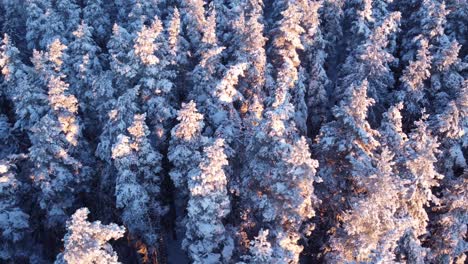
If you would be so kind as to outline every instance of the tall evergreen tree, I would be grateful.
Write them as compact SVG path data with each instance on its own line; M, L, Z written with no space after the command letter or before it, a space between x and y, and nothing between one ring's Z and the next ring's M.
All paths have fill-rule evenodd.
M149 132L145 122L146 115L134 115L132 126L127 128L128 136L120 133L112 149L112 159L117 172L115 192L116 200L116 207L122 209L122 219L129 232L131 237L136 241L141 239L148 248L150 257L156 251L161 235L160 219L165 214L165 210L161 202L161 163L162 155L153 149L148 138Z
M121 238L125 232L125 228L117 225L113 223L108 225L104 225L99 221L91 222L87 221L89 210L86 208L81 208L74 213L69 221L67 221L67 227L68 231L64 238L64 251L58 255L55 264L90 264L94 263L119 264L117 254L113 251L112 247L108 242L109 240Z
M194 263L229 263L233 248L233 240L226 233L223 221L230 211L230 203L227 192L227 179L223 169L228 163L226 154L224 152L224 139L216 139L203 149L203 154L198 167L188 173L188 177L187 182L190 195L187 207L187 213L186 236L183 242L183 246Z
M378 123L380 116L386 109L386 102L388 101L390 90L393 86L395 81L389 65L395 58L386 50L391 35L397 31L400 17L400 13L394 12L389 15L382 23L375 27L362 44L356 46L347 59L340 72L341 79L335 92L335 96L339 99L343 98L344 92L351 84L362 80L367 79L369 85L367 90L368 94L375 102L374 106L370 109L369 118L372 123Z
M110 36L112 27L110 13L104 8L106 7L104 1L100 0L85 0L84 3L85 5L83 9L83 19L85 24L89 25L93 29L92 31L93 37L98 44L103 45L105 44Z
M24 184L19 180L16 174L17 170L17 166L15 164L15 157L9 156L11 157L0 160L0 235L1 239L0 246L0 260L5 261L5 263L14 263L26 258L31 254L26 247L26 239L28 239L29 220L29 216L21 207L21 196L24 195L26 189Z
M26 10L29 14L26 23L26 28L27 32L26 35L27 45L29 49L38 49L45 50L57 37L61 37L65 28L64 21L61 20L54 9L50 0L32 0L27 2ZM62 43L65 39L61 38Z
M93 99L94 95L91 88L94 82L102 71L101 61L99 59L100 48L97 46L92 37L91 29L86 23L82 22L73 33L73 39L67 48L67 60L65 63L64 71L66 74L71 85L70 88L70 92L75 95L80 103L80 109L84 112L86 117L92 117L93 113L89 110L89 102Z
M179 231L185 227L184 220L184 210L187 205L189 197L189 192L188 183L190 171L194 170L201 161L202 156L201 152L203 147L207 144L207 138L202 135L204 126L203 115L198 112L195 102L191 101L187 103L183 103L178 113L177 119L179 123L172 129L168 153L168 159L174 165L169 174L176 189L175 198L175 202L177 218L177 223Z
M45 210L47 217L45 225L51 227L64 224L70 209L76 206L78 194L88 188L85 183L89 178L90 170L88 166L90 162L85 141L82 137L80 120L77 115L78 107L76 98L68 93L68 84L61 79L60 70L62 63L62 52L64 47L58 40L49 46L48 52L42 54L40 60L36 62L36 69L43 71L43 75L46 79L49 108L47 114L40 119L31 129L32 133L31 137L30 158L34 165L31 172L35 186L39 188L40 194L38 198L41 209Z

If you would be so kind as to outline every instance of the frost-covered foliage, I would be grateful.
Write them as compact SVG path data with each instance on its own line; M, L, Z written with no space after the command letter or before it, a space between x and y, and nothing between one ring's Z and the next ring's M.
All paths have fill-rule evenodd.
M105 43L109 36L110 36L112 24L111 26L110 14L105 10L105 1L101 0L85 0L84 2L85 6L82 11L83 15L83 19L87 25L91 26L93 29L92 33L95 38L96 42L101 43Z
M48 216L46 222L46 226L54 226L64 224L69 210L73 207L78 193L87 189L86 183L91 169L87 167L89 160L86 141L81 140L82 137L80 119L77 115L78 109L78 100L68 92L69 85L62 80L63 75L59 74L62 63L62 51L66 48L57 40L50 45L48 52L39 54L35 67L41 81L46 83L48 99L48 112L37 121L31 129L31 137L30 158L34 165L31 169L31 177L35 185L41 190L38 198L40 206Z
M233 248L233 241L227 234L223 224L223 220L230 211L230 203L227 193L227 179L223 169L228 163L226 154L224 152L224 139L216 139L203 149L203 154L199 166L189 172L188 177L189 200L187 207L187 212L186 235L182 245L187 251L194 263L228 263L231 257Z
M177 121L178 119L178 123L171 131L172 138L170 144L168 157L174 167L169 174L176 187L178 188L180 193L188 195L188 189L187 185L188 177L188 173L199 163L201 158L200 153L201 148L207 139L201 135L204 126L203 115L198 112L195 102L191 101L188 103L182 103L182 107L178 112Z
M108 242L112 239L117 239L122 238L125 232L125 228L115 224L103 225L100 221L90 222L87 220L90 212L87 208L81 208L76 211L67 222L67 233L64 238L64 251L58 255L55 264L95 264L99 263L112 264L117 264L119 263L117 254L113 251L112 247Z
M58 254L58 263L205 263L431 263L457 264L466 262L466 175L468 163L468 3L464 0L27 0L0 0L0 223L0 263L52 263ZM75 221L113 231L111 237L126 237L120 241L99 240L106 230L84 236L85 231L69 232L63 249L66 222L78 208L89 208L93 219L121 224L128 230L86 222L86 211L78 211Z
M363 178L359 184L364 197L355 197L351 202L351 209L342 216L343 223L342 228L337 230L331 237L331 252L327 256L329 262L350 263L355 262L378 263L391 263L395 258L394 252L397 247L397 243L404 234L407 226L405 217L398 215L401 208L400 202L406 193L403 182L393 169L394 163L392 160L393 156L389 150L384 148L379 156L373 161L375 168L367 175L359 175Z
M6 263L10 262L14 263L15 259L26 256L28 253L27 248L21 247L23 245L29 231L29 215L25 213L21 207L21 196L25 191L22 183L17 179L15 161L15 157L11 157L0 160L0 236L1 240L0 245L0 259Z
M116 202L117 208L122 208L122 219L132 236L137 239L141 239L148 245L155 245L159 239L160 231L160 218L164 215L165 211L160 202L161 195L161 154L155 151L150 144L148 137L149 133L148 128L145 123L146 116L136 114L133 119L133 123L127 129L128 133L117 136L117 140L112 149L112 157L117 173L115 190Z
M92 28L82 21L73 33L73 39L66 50L68 57L65 68L65 72L71 85L70 90L79 100L81 102L88 102L93 99L93 95L90 91L90 89L97 77L101 73L102 69L101 63L99 57L100 49L94 41L92 37ZM87 104L82 104L81 108L85 111L90 111L86 108Z
M327 200L330 199L339 201L342 197L346 197L350 191L355 192L352 185L347 184L348 180L359 179L362 173L369 174L366 169L373 170L372 159L379 144L376 138L378 132L372 129L366 118L368 109L374 103L373 99L367 97L367 91L368 83L366 80L360 84L349 87L345 99L342 100L339 106L335 106L333 113L336 120L329 123L323 126L318 137L319 142L317 147L320 151L321 155L319 161L320 166L319 175L324 180ZM342 206L333 201L331 208L336 206L338 211L343 210Z
M271 258L272 262L284 262L297 263L303 248L298 242L301 236L301 225L315 215L314 207L318 204L318 200L315 196L312 183L319 179L315 177L315 172L318 165L316 160L311 159L308 144L304 137L300 137L293 121L293 106L288 102L289 94L284 95L279 98L285 98L281 105L277 100L274 107L267 111L263 120L256 130L254 136L250 139L246 149L247 153L251 158L243 169L241 177L241 197L244 209L248 214L245 226L257 225L262 228L270 230L272 236L271 243L273 250ZM252 219L257 219L257 223L251 223Z

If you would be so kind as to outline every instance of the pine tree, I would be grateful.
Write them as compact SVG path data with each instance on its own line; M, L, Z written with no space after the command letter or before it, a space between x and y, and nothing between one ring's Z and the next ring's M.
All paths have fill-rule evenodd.
M406 230L407 224L406 218L398 215L402 207L401 202L404 198L405 194L405 189L404 182L393 170L394 163L392 160L393 156L387 148L383 148L382 152L373 161L375 168L365 168L369 174L362 174L358 176L362 178L358 184L364 194L360 197L353 197L350 203L352 208L343 215L343 227L337 230L332 236L330 240L331 248L331 252L327 253L326 261L332 263L336 262L351 263L356 262L361 263L388 263L393 262L397 259L394 253L397 243ZM393 201L390 205L387 201Z
M165 210L161 203L161 161L162 157L161 154L154 150L150 144L148 137L149 133L148 128L145 123L145 115L136 114L133 119L133 123L127 129L128 135L120 134L112 148L112 159L117 172L115 192L116 200L116 207L122 209L122 218L123 222L127 227L131 237L137 240L141 239L149 248L150 252L155 251L160 237L160 219L165 214Z
M134 115L141 111L137 103L138 95L138 89L128 89L126 93L111 101L108 107L108 112L106 113L106 117L95 153L98 158L104 162L104 166L100 181L100 186L101 190L108 190L115 182L115 178L112 157L112 147L117 141L118 135L125 133L126 128L128 128L133 121Z
M378 123L381 113L386 110L385 102L388 100L390 89L394 84L394 78L390 68L390 64L395 58L385 49L388 45L390 36L397 31L401 13L393 12L380 24L371 32L362 44L356 46L347 59L340 72L341 78L335 93L338 99L343 98L344 92L351 84L366 79L369 84L367 93L375 102L374 106L370 109L369 118L372 123Z
M369 108L374 102L372 98L367 97L367 91L368 83L365 79L361 84L350 86L347 91L346 95L339 105L333 108L333 113L335 120L328 123L323 126L317 139L318 143L314 148L315 155L317 155L320 166L317 175L323 179L323 184L319 185L317 196L324 202L321 207L322 213L322 218L318 220L321 229L333 231L339 225L341 216L345 211L349 209L344 202L353 197L358 196L360 188L356 184L366 175L370 175L373 167L372 161L380 144L377 140L378 132L372 128L367 120L367 113Z
M194 263L212 263L229 262L232 251L233 242L231 237L227 236L223 221L230 211L230 203L227 192L227 179L223 169L228 163L226 154L224 152L224 139L216 139L203 149L203 155L198 167L188 173L188 179L189 199L187 207L187 214L186 235L183 242L183 246Z
M204 127L203 115L198 112L195 102L191 101L187 103L182 103L182 106L178 113L177 119L179 123L171 130L171 139L169 144L168 157L169 161L172 163L173 167L169 173L169 175L177 191L175 194L175 203L178 211L178 220L177 220L179 227L183 226L183 208L186 208L189 196L188 182L189 176L189 172L195 169L197 165L201 162L201 155L202 147L205 146L208 139L201 134Z
M26 14L24 11L26 8L26 4L23 2L19 2L12 0L3 0L2 4L5 11L4 15L4 22L1 28L1 32L8 35L12 38L14 43L19 46L22 51L26 48L26 19L27 21Z
M125 228L114 224L104 225L99 221L91 222L87 221L89 210L86 208L81 208L74 213L69 221L67 221L67 229L68 231L63 240L65 249L64 252L59 254L55 262L57 264L91 264L95 263L118 264L118 255L113 251L112 247L108 242L109 240L122 238L125 232Z
M70 43L67 49L68 58L64 70L71 85L70 88L70 92L75 95L80 103L80 107L85 114L86 117L91 117L92 113L89 108L88 104L95 96L92 92L91 88L96 78L102 71L102 67L99 58L100 49L93 40L91 32L92 29L86 24L83 21L73 33L73 39Z
M403 178L409 181L408 189L405 201L405 206L404 213L408 215L410 228L406 230L405 234L399 243L399 249L400 255L415 263L422 263L423 259L427 253L428 249L421 246L421 242L419 238L427 233L427 228L429 217L425 209L430 203L439 204L439 200L432 192L433 188L439 186L439 180L444 177L436 171L435 162L437 161L436 156L438 152L439 142L431 135L425 120L428 116L423 116L423 119L415 123L416 127L409 135L409 138L404 147L405 154L404 169L400 172Z
M56 38L61 37L65 28L64 21L61 20L55 11L50 0L32 0L27 2L26 11L27 9L28 17L26 23L26 27L27 31L26 35L27 45L29 49L46 49ZM60 39L63 43L65 39L61 38Z
M67 41L63 42L68 44L72 37L72 35L75 30L80 23L81 11L82 13L81 7L78 5L76 0L55 0L55 8L58 18L58 20L62 22L64 26L64 32L59 32Z
M260 120L262 112L259 108L263 108L263 103L265 99L266 66L267 62L265 49L266 41L264 34L264 25L262 24L263 16L263 9L262 4L255 1L248 1L245 5L244 9L232 26L235 33L232 37L232 42L236 44L228 46L228 52L234 54L235 60L241 62L248 63L244 78L239 79L238 90L242 95L243 99L240 112L243 119L244 126L248 129L253 129Z
M452 179L444 190L441 200L441 205L436 209L439 214L435 220L433 220L434 224L432 229L430 241L431 247L430 259L435 263L463 263L466 259L466 252L468 248L465 238L467 230L468 218L468 213L466 205L467 201L467 196L466 191L468 187L467 176L467 170L457 179Z
M85 5L83 9L83 19L85 24L89 25L93 29L92 31L93 37L98 44L103 45L106 43L110 36L111 32L112 25L111 24L111 20L109 12L105 8L105 3L101 0L87 0L83 2Z
M400 80L402 84L402 91L396 96L401 100L405 100L405 106L409 115L410 115L414 118L420 115L422 107L427 106L427 100L425 97L425 86L424 81L430 77L431 62L432 58L429 53L428 48L428 42L424 39L420 39L420 46L415 61L411 61L408 66L404 70Z
M319 179L315 177L315 172L318 165L316 161L311 159L308 145L306 139L299 136L293 121L293 106L288 102L290 94L286 94L274 103L272 108L267 110L265 118L258 127L247 148L247 157L250 157L242 171L241 196L246 211L250 212L245 221L259 220L258 227L271 230L271 242L273 249L272 262L282 262L297 263L303 247L297 244L302 234L301 225L315 215L314 208L318 202L311 183ZM281 98L285 100L280 104Z
M139 79L136 85L140 87L143 110L147 112L151 126L151 130L156 135L157 145L162 149L165 144L169 131L170 126L175 116L175 111L173 107L174 97L172 93L174 86L173 81L177 74L169 68L171 62L167 59L168 53L168 47L163 39L164 35L161 21L156 16L150 27L143 26L134 41L134 54L138 62L134 63L139 65L138 75Z
M75 204L78 194L88 188L85 183L89 178L90 170L87 166L90 162L87 150L86 141L82 140L80 119L77 115L78 105L76 98L68 93L69 85L61 79L62 52L65 47L58 41L54 41L50 46L48 52L39 54L35 66L41 74L44 82L46 82L49 108L47 114L40 119L31 129L31 137L30 158L34 165L31 172L35 186L40 189L39 201L40 207L47 212L46 226L52 227L64 224L69 211Z
M23 132L28 130L35 123L47 112L47 97L42 88L32 84L31 75L31 69L23 64L18 57L19 51L11 44L9 37L5 36L2 42L0 57L0 67L3 77L3 82L1 83L4 96L13 102L16 119L14 125L14 129L18 129Z
M5 261L5 263L20 261L21 256L23 258L27 257L29 252L25 246L29 227L29 216L21 207L21 197L26 189L24 184L18 180L16 175L17 167L15 164L15 157L11 156L8 158L0 160L0 236L1 240L0 245L0 260Z

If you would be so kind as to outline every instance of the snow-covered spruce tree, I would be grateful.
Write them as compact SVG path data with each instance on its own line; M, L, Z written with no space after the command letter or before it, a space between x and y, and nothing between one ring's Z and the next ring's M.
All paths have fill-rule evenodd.
M215 24L207 25L206 19L205 15L204 0L180 0L182 19L183 28L187 35L187 39L190 45L189 49L194 55L200 46L205 30L213 30L209 27L215 27Z
M43 51L34 51L33 54L32 62L34 66L35 73L34 80L34 84L45 90L47 90L48 83L51 78L57 78L63 80L65 76L62 71L62 67L64 63L64 61L68 59L68 55L64 52L67 48L57 37L47 48L47 50Z
M161 203L161 163L162 155L153 149L148 139L149 131L145 123L145 115L136 114L133 119L133 123L127 129L127 135L121 134L117 137L117 142L113 145L112 152L113 162L117 172L115 191L116 203L117 208L122 209L122 220L124 224L128 229L129 235L135 242L141 240L147 248L149 256L158 255L152 253L157 250L161 232L160 219L165 213L165 209Z
M174 86L173 81L176 76L176 72L168 68L171 62L167 59L168 53L168 47L162 32L162 22L155 16L150 27L142 26L134 41L133 51L128 55L133 63L138 65L137 84L141 92L140 97L142 101L142 110L147 112L152 133L156 136L156 144L161 150L167 143L167 139L169 132L169 128L175 116L175 110L172 105L174 104L173 90Z
M210 96L218 77L224 69L224 66L221 62L221 54L225 47L220 46L216 34L216 30L215 26L216 14L215 10L211 8L209 15L207 18L201 21L195 21L198 23L203 23L202 27L205 27L198 43L196 54L198 60L196 66L190 74L191 80L193 84L192 90L190 91L189 98L193 99L199 106L202 110L202 112L206 112L202 108L206 107L206 102Z
M44 222L47 226L52 227L64 224L70 209L77 204L76 198L80 192L85 191L87 187L85 183L88 179L90 171L86 165L90 162L87 150L86 141L82 138L80 119L77 115L78 105L76 98L68 93L68 84L61 79L60 70L63 45L58 41L54 41L47 53L41 53L35 65L36 70L41 72L47 84L49 110L31 129L31 135L30 160L34 165L31 171L31 176L36 187L40 189L39 202L41 209L45 210L47 217Z
M92 29L83 21L78 26L73 33L73 38L67 48L67 61L65 62L64 71L68 78L70 84L70 92L75 95L80 103L80 108L85 114L85 119L93 118L88 106L89 102L96 96L92 92L91 88L96 78L102 71L102 66L99 57L100 49L94 41L92 37Z
M130 32L136 32L140 30L144 25L150 24L155 16L161 16L160 11L157 5L163 1L159 0L136 0L131 3L131 9L125 22L125 28Z
M465 239L467 231L468 219L468 210L467 206L468 200L467 192L468 188L468 172L465 168L464 174L457 178L449 181L441 199L441 206L436 208L439 214L432 225L430 241L431 248L430 259L433 263L442 263L446 264L453 263L464 263L466 260L466 252L468 249L468 245Z
M343 29L344 45L342 48L344 48L348 54L354 51L356 47L365 42L372 33L373 26L375 22L381 22L374 19L372 6L373 0L355 0L353 1L345 1L343 8L344 13L343 22Z
M405 259L412 263L423 263L426 254L429 250L421 246L421 242L419 238L427 233L427 227L429 218L425 208L430 206L430 203L439 204L439 200L432 192L433 188L439 186L439 180L444 177L436 171L436 156L438 152L439 142L431 135L426 122L427 114L423 118L415 123L416 127L409 135L409 138L404 147L405 159L403 163L404 167L400 172L401 177L409 181L407 193L406 197L404 197L405 205L404 213L408 215L410 228L407 229L404 236L399 242L398 253L398 257Z
M453 96L453 87L457 80L463 81L463 77L460 76L460 61L458 57L461 48L457 40L451 39L446 33L447 20L446 18L449 12L444 2L432 0L427 0L421 2L413 16L408 19L412 22L402 40L402 58L404 62L411 61L416 54L417 61L421 55L418 46L423 41L427 41L427 52L430 56L429 68L425 75L428 80L425 88L426 92L425 97L430 100L432 96L436 95L437 103L434 108L427 108L429 114L438 113L439 104L445 106L448 101L444 101L445 93Z
M375 27L365 40L364 42L356 46L355 48L347 58L345 63L340 70L340 79L335 93L336 99L341 100L345 94L346 88L355 83L367 79L368 83L367 93L369 97L375 101L375 104L370 108L369 117L371 123L378 123L380 116L386 109L386 102L388 101L390 90L393 86L395 81L389 64L396 59L385 49L388 45L390 36L397 31L401 13L395 12L385 18L382 23Z
M322 3L318 2L304 1L302 23L306 30L302 37L302 42L304 46L305 59L301 61L305 71L300 74L303 80L298 82L298 86L302 82L305 87L306 118L302 121L306 121L307 134L310 138L314 138L319 132L321 125L326 122L330 114L328 107L329 98L327 92L331 83L324 68L327 57L326 50L326 42L323 37L320 27L319 14L318 10L322 7ZM303 120L300 117L295 120ZM295 95L300 97L300 94Z
M31 79L31 69L23 64L19 58L19 51L11 42L10 38L6 35L5 35L1 43L0 50L0 69L2 76L2 80L1 84L2 88L1 94L13 102L16 119L15 121L14 128L22 131L26 131L44 115L47 111L47 97L41 87L32 84Z
M18 84L19 79L25 77L26 66L22 62L20 58L20 53L18 49L13 44L10 37L6 33L1 40L0 47L0 77L1 95L12 101L14 96L17 92L15 88Z
M95 264L99 263L108 264L119 264L118 257L112 248L112 246L107 242L112 239L118 239L124 236L125 228L112 223L108 225L104 225L99 221L91 222L87 221L89 210L86 208L81 208L76 211L67 222L67 229L68 231L63 240L64 242L64 251L58 255L55 264Z
M468 23L468 1L447 0L445 1L448 10L450 10L449 14L446 16L447 20L447 23L445 27L446 33L451 39L455 39L459 42L462 47L462 54L466 54L467 50L468 38L467 39L468 29L467 25Z
M467 167L467 162L463 152L468 145L468 137L467 133L468 129L468 80L465 80L461 83L457 83L459 90L455 95L455 99L448 102L445 107L441 108L440 112L433 115L430 119L431 128L434 133L439 136L441 147L441 152L438 156L438 161L440 170L444 175L446 180L459 176L459 171Z
M401 90L397 92L396 99L404 101L406 112L409 116L406 118L410 119L410 122L420 116L423 107L427 105L427 99L425 95L425 82L430 76L431 62L432 58L429 53L427 40L422 37L419 41L420 46L417 53L415 61L410 61L408 66L404 69L400 78L401 86Z
M169 144L168 159L172 163L173 167L169 173L169 175L176 188L175 197L175 203L177 212L177 222L180 228L184 227L183 219L184 215L183 211L187 205L189 195L188 182L189 177L188 175L191 170L195 169L200 162L202 157L201 155L202 147L206 145L207 138L201 135L204 127L203 115L198 112L195 102L191 101L187 103L182 103L182 106L178 113L177 119L179 123L171 130L171 139Z
M11 157L0 160L0 242L0 261L5 261L5 263L12 263L28 256L28 252L25 241L29 226L29 215L25 213L21 207L21 197L24 192L23 184L16 178L16 171L15 160Z
M405 64L414 58L418 49L418 41L422 38L426 39L430 45L436 44L436 42L443 41L448 41L447 37L444 33L444 27L446 23L446 16L448 12L444 3L436 0L425 0L423 1L400 1L402 2L400 6L403 14L408 15L404 21L403 28L404 30L401 45L401 58L403 63Z
M120 95L124 94L127 88L133 86L129 83L129 79L134 77L136 73L135 65L131 65L129 60L128 53L133 49L132 44L133 36L124 28L117 24L114 24L112 30L112 35L110 39L107 44L107 47L109 55L109 60L110 68L114 75L114 82L116 85L115 87L117 95Z
M298 79L298 68L300 61L298 51L304 49L300 36L306 31L300 26L301 14L299 8L300 8L294 1L288 2L287 0L285 9L281 13L282 19L277 22L271 32L272 38L272 48L268 52L274 52L275 59L274 64L277 72L276 75L277 82L283 87L274 87L275 91L269 91L269 95L272 99L274 94L284 94L283 92L279 93L275 93L278 89L291 90ZM281 102L285 100L280 100Z
M1 113L0 114L0 159L4 159L5 158L11 154L17 153L18 149L18 139L12 134L13 130L12 125L9 121L7 116Z
M343 54L341 51L344 44L343 31L342 22L344 18L344 9L343 9L345 2L344 0L324 0L322 6L319 10L321 22L320 24L320 28L323 33L323 37L325 42L325 50L327 54L327 60L325 64L327 70L327 74L332 80L335 77L339 63Z
M403 131L403 118L401 112L403 108L403 103L401 102L391 107L384 113L379 129L379 135L380 133L379 141L382 146L384 146L390 150L390 152L394 154L394 160L397 166L400 166L405 159L404 154L404 147L408 139L407 135Z
M100 186L101 190L105 190L109 191L115 183L115 176L112 158L112 147L117 141L118 135L125 133L127 128L132 124L134 115L141 111L137 103L138 99L138 89L132 88L134 89L128 89L123 95L119 96L117 100L113 99L109 104L108 109L107 116L104 123L101 135L99 137L99 142L96 150L95 155L105 163L101 173Z
M404 182L394 170L393 156L387 148L383 148L380 154L373 159L374 168L365 167L355 169L356 176L360 178L356 184L359 188L361 195L350 198L351 209L342 215L343 225L330 237L330 251L326 256L326 262L331 263L390 263L396 260L394 252L400 239L406 230L408 221L404 215L399 215L404 198L405 192ZM354 161L353 166L360 167L359 161Z
M26 34L27 45L29 49L46 49L52 41L54 41L57 37L61 37L65 27L64 23L59 17L54 9L50 0L32 0L26 2L26 8L28 15L26 26L27 33ZM62 37L60 41L65 41Z
M112 6L114 8L110 8L110 12L112 16L112 20L116 23L120 25L121 25L125 24L128 20L128 16L135 2L135 0L127 1L129 0L115 0Z
M305 69L301 67L298 72L298 79L294 88L294 95L293 99L295 107L294 121L297 128L301 135L307 135L308 128L307 125L308 111L308 107L306 103L307 97L306 99L307 93L306 87L307 83L307 74L305 73Z
M88 25L93 28L92 32L94 40L99 44L104 45L107 41L110 36L112 27L111 23L111 19L108 10L105 10L104 0L85 0L84 3L83 13L83 17L84 23Z
M77 4L77 0L55 0L55 6L56 13L58 17L58 20L62 22L64 26L63 32L59 32L62 37L67 40L65 43L69 44L69 42L73 36L73 33L77 27L80 23L81 11L82 13L81 7Z
M26 40L26 25L27 15L24 11L26 7L26 3L13 0L3 0L1 4L5 12L3 15L3 19L4 21L1 27L1 32L9 35L13 39L14 43L19 46L21 50L25 49L27 45Z
M165 30L167 42L168 50L168 57L174 69L179 72L184 70L178 68L183 67L188 64L188 51L189 43L183 35L182 26L181 16L178 8L174 8L173 12L168 18L165 23ZM184 92L182 91L176 91L179 92Z
M338 106L333 107L333 113L336 120L329 122L322 127L318 139L318 143L314 148L314 153L317 153L320 166L318 174L323 180L323 184L320 184L317 189L317 195L322 201L321 209L324 214L320 221L324 226L321 228L334 230L337 225L341 215L348 209L346 205L345 201L353 196L357 196L359 188L354 183L359 179L360 174L353 173L368 167L370 171L373 168L372 161L379 144L377 140L378 132L372 129L366 117L369 107L374 103L373 99L367 97L367 91L368 83L365 79L364 82L349 87L345 97ZM355 167L352 162L360 162L359 167Z
M237 20L233 22L232 28L235 33L232 38L232 42L237 44L228 46L228 52L232 53L236 61L247 63L247 68L244 74L245 76L239 80L238 90L242 95L244 99L240 111L244 126L248 130L252 130L259 122L261 118L265 96L266 53L265 52L266 39L264 35L263 14L263 9L261 1L252 0L247 2Z
M210 13L206 21L207 28L204 33L201 41L201 45L197 55L198 59L198 63L191 73L191 79L194 85L188 97L197 103L201 112L205 113L205 117L207 124L207 135L215 135L226 140L227 153L230 158L233 154L232 149L236 149L241 123L241 118L234 106L234 101L238 100L242 97L236 88L240 76L243 76L247 66L247 63L234 63L225 67L221 61L221 53L225 48L219 46L215 30L215 23L216 13L212 7Z
M183 246L194 263L229 263L233 249L233 240L227 234L224 226L223 221L230 211L230 203L227 190L227 178L224 172L224 168L228 163L226 154L224 152L224 140L219 138L209 143L208 146L204 147L202 157L198 167L189 172L187 181L189 192L189 199L187 207L187 212L186 235L183 241Z
M300 137L293 121L293 107L289 100L290 94L277 97L285 99L282 103L278 101L266 112L265 117L256 130L255 134L250 140L246 150L248 159L242 173L241 197L244 210L247 214L242 231L253 237L260 228L267 229L271 232L270 242L273 250L272 257L272 263L297 263L301 252L303 248L298 243L303 231L301 228L303 223L315 215L314 208L319 200L314 196L313 183L317 179L314 175L318 165L316 161L311 159L308 145L305 137Z

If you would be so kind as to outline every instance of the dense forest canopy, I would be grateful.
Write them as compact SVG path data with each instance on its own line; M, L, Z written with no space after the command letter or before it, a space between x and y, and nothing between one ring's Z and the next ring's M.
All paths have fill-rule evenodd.
M69 264L134 263L166 264L265 263L356 263L459 264L467 262L468 188L468 1L462 0L58 0L0 0L0 263Z

